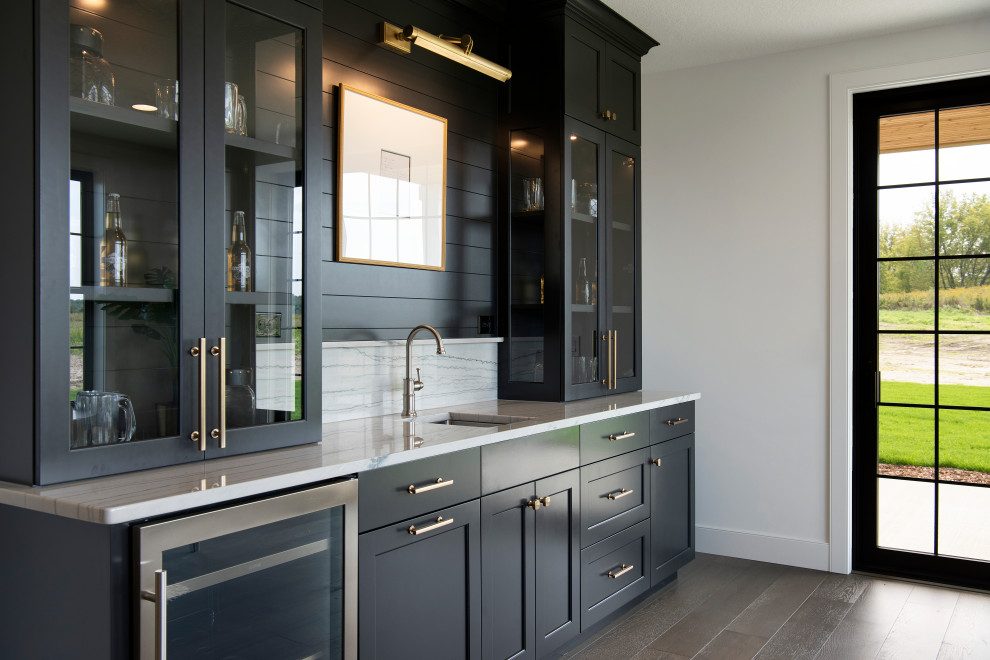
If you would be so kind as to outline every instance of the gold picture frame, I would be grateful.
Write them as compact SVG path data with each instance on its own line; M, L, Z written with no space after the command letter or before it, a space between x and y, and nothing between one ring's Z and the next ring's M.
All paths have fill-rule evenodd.
M337 174L336 256L337 261L445 271L447 119L341 83L340 87Z

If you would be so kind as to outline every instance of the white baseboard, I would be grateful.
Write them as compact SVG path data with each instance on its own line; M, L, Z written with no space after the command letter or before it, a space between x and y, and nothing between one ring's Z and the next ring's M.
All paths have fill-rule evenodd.
M829 570L829 543L745 532L713 527L696 526L696 550L700 552L826 571Z

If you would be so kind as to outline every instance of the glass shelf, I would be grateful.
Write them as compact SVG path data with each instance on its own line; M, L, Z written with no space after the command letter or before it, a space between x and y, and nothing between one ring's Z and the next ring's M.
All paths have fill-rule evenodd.
M153 114L115 106L111 106L80 98L70 97L69 101L72 131L144 145L175 149L177 130L177 121L158 117Z
M175 297L173 289L143 287L113 287L91 286L70 287L70 295L75 296L81 295L87 300L99 302L135 302L172 303Z
M235 153L228 155L248 159L253 165L261 165L285 162L296 162L300 157L300 150L290 146L277 144L251 137L231 134L225 134L225 145L229 148L233 149Z

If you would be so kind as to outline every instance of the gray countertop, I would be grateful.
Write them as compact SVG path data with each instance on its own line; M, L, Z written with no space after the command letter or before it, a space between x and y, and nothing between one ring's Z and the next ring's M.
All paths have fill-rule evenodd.
M42 487L33 487L0 482L0 503L81 520L106 524L124 523L294 487L423 458L693 400L701 398L699 393L664 391L643 391L565 403L496 400L422 411L412 423L395 415L350 420L324 424L321 443ZM527 417L526 421L489 428L441 425L429 422L448 412Z

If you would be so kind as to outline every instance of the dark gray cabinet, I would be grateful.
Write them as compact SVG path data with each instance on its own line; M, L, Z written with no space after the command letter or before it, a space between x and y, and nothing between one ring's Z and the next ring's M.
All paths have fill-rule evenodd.
M656 585L665 580L695 557L695 405L693 401L651 411L652 439L657 442L650 447L649 476L651 487L651 584Z
M320 147L321 105L321 11L310 4L272 0L94 3L77 0L40 0L37 4L37 247L34 256L37 284L36 412L34 466L3 477L24 483L47 484L317 441L320 424ZM252 261L234 269L227 257L235 217L242 215ZM88 93L95 69L104 71L95 92ZM109 236L119 221L126 241ZM235 287L229 273L245 274ZM26 442L20 435L3 442Z
M393 660L397 658L481 659L481 559L480 508L478 499L359 535L359 657L363 660Z
M489 660L515 658L520 660L542 658L579 634L579 526L578 470L566 472L485 496L481 501L482 529L482 657Z

